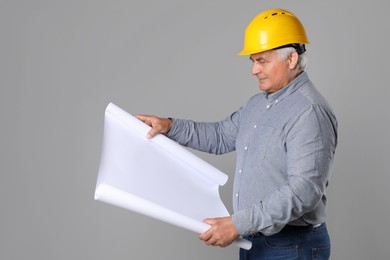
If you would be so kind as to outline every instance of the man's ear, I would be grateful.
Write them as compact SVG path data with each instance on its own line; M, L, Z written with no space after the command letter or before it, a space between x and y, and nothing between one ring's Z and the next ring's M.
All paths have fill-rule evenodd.
M290 54L288 59L289 63L289 69L292 70L296 68L298 64L298 53L295 51Z

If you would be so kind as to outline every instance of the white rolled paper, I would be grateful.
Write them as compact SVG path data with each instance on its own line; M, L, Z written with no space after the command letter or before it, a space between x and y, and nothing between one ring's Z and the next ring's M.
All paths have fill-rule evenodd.
M230 215L219 196L219 187L227 182L228 176L164 135L158 135L151 139L146 139L146 134L152 128L110 102L105 113L104 136L98 178L95 193L95 199L104 202L149 216L194 232L201 233L211 227L203 222L204 218L222 217ZM247 250L251 248L251 242L242 238L238 238L233 242L238 246Z

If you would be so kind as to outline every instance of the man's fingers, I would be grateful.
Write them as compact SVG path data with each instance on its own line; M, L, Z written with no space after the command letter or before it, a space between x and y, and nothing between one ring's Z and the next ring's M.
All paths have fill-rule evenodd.
M203 222L207 224L212 225L216 222L216 219L212 218L206 218L208 219L204 219Z
M207 245L211 245L216 246L225 247L231 244L235 238L239 236L237 231L234 226L232 222L231 217L223 217L221 218L208 218L202 221L205 223L211 225L209 229L200 235L199 234L199 238L203 240Z
M210 232L210 229L212 228L209 229L205 231L199 235L199 238L203 240L207 240L212 236L212 232Z
M207 241L211 238L213 234L211 229L213 227L209 227L211 228L209 229L199 235L199 238L204 241L206 242Z
M147 134L147 138L151 138L155 136L160 133L164 134L168 132L172 126L172 120L171 120L167 118L160 118L155 116L149 115L143 115L137 114L133 116L142 121L146 124L152 127L152 128Z
M153 128L148 132L146 137L149 139L154 137L155 136L161 132L155 128Z
M150 126L152 126L152 123L151 116L137 114L133 116L140 120L149 125Z
M212 239L213 235L213 229L212 224L215 222L214 219L209 218L202 221L205 223L211 225L211 227L206 231L202 233L199 237L202 240L208 245L214 245L215 241Z

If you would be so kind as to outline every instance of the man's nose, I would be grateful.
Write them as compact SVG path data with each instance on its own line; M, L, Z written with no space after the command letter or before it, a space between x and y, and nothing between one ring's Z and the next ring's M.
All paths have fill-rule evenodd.
M256 75L260 73L260 67L255 61L252 66L252 75Z

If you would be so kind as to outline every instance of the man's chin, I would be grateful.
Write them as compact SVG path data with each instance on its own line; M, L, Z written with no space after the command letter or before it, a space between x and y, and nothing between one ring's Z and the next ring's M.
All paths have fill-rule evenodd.
M266 86L259 85L259 89L262 91L267 91L268 88L264 87Z

